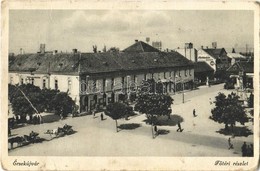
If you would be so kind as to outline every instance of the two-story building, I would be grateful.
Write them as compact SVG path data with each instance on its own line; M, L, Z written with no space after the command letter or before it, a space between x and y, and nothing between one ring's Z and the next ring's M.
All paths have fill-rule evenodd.
M118 52L86 53L81 53L74 49L72 53L58 53L55 51L52 53L43 51L35 54L28 54L18 55L9 60L9 83L14 84L24 84L28 83L33 84L42 88L58 89L61 91L67 92L80 107L80 111L89 111L98 106L104 106L111 102L117 101L124 97L129 97L129 94L133 93L139 88L143 81L152 78L157 82L163 84L165 93L172 93L186 89L192 88L194 77L194 64L177 52L162 52L155 48L141 41L137 41L131 46L122 51Z

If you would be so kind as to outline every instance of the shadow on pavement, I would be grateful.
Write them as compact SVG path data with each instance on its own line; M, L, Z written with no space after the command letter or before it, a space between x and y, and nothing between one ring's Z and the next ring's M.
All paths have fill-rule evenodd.
M60 120L60 116L53 114L49 114L51 115L46 115L42 116L42 119L43 123L50 123L55 122Z
M225 135L233 135L237 137L244 136L244 137L248 137L248 136L253 134L251 130L250 131L247 127L243 126L245 127L238 127L234 126L233 128L233 132L230 130L225 130L224 128L219 130L220 131L215 131L218 133Z
M158 135L165 135L169 133L171 131L163 129L159 129L158 131Z
M131 123L127 124L122 124L119 126L118 127L119 129L132 130L137 128L141 126L142 125L134 123Z
M179 121L180 123L184 121L183 117L180 116L176 114L172 114L174 115L170 115L170 119L168 116L161 116L157 117L157 120L155 122L156 125L161 126L176 126L178 123ZM148 124L148 122L149 124L148 119L147 119L143 120L143 121Z

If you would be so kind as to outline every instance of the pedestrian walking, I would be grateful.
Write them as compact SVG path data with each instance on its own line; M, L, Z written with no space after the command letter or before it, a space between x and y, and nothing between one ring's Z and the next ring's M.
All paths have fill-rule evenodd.
M178 123L178 127L177 132L182 132L181 125L179 121Z
M155 124L154 129L156 137L158 134L157 126Z
M193 116L196 117L196 112L194 108L193 111Z
M102 117L104 117L102 112L101 114L101 120L102 122L104 118Z
M254 151L253 144L250 144L250 156L254 157L252 156L254 156Z
M246 157L247 149L247 145L245 141L241 148L243 158L245 155Z
M228 141L229 149L233 149L233 144L231 142L231 138L229 138Z

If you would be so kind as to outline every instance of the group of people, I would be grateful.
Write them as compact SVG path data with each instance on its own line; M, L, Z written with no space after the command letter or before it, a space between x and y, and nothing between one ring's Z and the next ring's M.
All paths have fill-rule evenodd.
M252 157L253 155L254 147L253 149L253 144L247 145L246 142L244 142L241 148L243 158L244 157Z

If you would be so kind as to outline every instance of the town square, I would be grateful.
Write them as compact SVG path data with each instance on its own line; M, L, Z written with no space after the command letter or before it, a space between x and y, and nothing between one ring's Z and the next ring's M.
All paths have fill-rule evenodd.
M107 156L148 157L254 157L255 149L254 137L256 133L254 129L256 94L255 52L252 11L173 11L164 11L142 10L138 11L102 10L41 10L37 12L28 10L10 10L10 37L8 53L8 110L6 110L6 118L8 137L8 156L66 156L103 157ZM38 35L33 34L34 29L39 29ZM241 18L245 19L246 25L240 22ZM29 44L21 40L29 40Z

